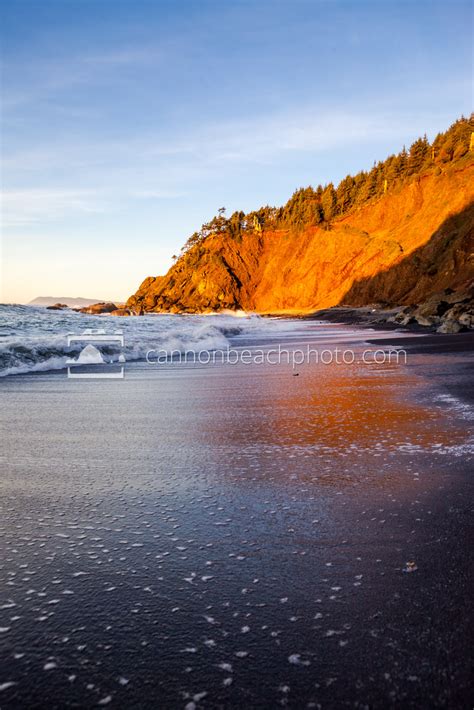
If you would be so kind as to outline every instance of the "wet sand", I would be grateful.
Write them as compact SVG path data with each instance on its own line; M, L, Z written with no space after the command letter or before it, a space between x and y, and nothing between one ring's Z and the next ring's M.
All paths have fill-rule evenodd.
M409 335L400 337L398 333L396 339L388 337L383 339L368 340L374 346L381 347L394 345L405 349L408 355L411 368L422 376L434 378L439 387L448 391L461 401L473 406L474 400L474 332L470 331L453 334L426 334L418 339Z
M210 708L471 707L474 698L470 688L472 625L472 421L465 401L443 388L447 373L460 373L465 364L460 353L411 353L407 364L303 365L295 376L290 366L128 365L124 381L69 380L61 373L6 378L2 383L3 456L0 486L0 708L116 707L121 708Z

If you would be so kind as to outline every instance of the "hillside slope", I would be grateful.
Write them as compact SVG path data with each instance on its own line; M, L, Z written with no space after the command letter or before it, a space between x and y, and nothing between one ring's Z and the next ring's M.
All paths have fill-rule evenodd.
M64 304L71 308L76 307L84 307L89 306L104 300L105 299L93 299L80 297L48 296L39 296L28 303L28 305L35 306L51 306L58 303Z
M412 181L321 227L311 227L300 230L249 230L236 240L221 234L211 234L206 240L191 247L178 259L165 276L147 278L126 305L135 312L201 312L225 309L241 309L260 312L306 312L339 304L363 305L375 302L406 304L425 300L434 292L448 288L456 290L465 287L474 276L473 243L474 164L471 158L416 177Z

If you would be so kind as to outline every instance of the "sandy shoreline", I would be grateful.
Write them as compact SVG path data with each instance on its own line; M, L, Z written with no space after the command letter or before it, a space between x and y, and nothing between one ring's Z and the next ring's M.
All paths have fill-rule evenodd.
M399 337L395 340L389 338L370 341L372 344L381 346L394 344L407 350L408 354L413 361L415 356L426 356L418 369L427 374L426 369L431 361L435 367L430 368L431 375L439 386L444 388L463 401L474 406L474 382L472 377L474 362L474 331L452 334L428 334L421 338L414 338L409 335L405 337ZM411 362L412 366L415 367L415 363Z
M68 381L61 372L6 378L1 382L4 447L1 482L0 565L0 701L5 707L58 708L81 706L196 708L241 707L468 707L473 702L470 687L469 629L472 618L469 507L472 499L470 425L463 407L444 398L447 372L457 379L465 364L457 336L437 358L427 354L428 338L407 338L408 365L303 366L295 378L289 366L191 366L172 364L159 368L133 362L122 382Z
M342 323L355 328L372 328L376 331L393 331L397 337L391 337L387 334L387 338L367 339L371 345L383 347L396 345L407 350L410 355L439 356L433 373L439 385L445 387L457 397L470 404L474 404L474 384L472 376L474 361L474 331L468 331L452 334L435 333L415 323L402 327L396 323L387 322L387 318L400 309L382 311L369 308L360 308L340 307L317 312L303 317L308 320L315 319L330 323ZM455 355L459 357L450 359L446 368L442 368L440 360L448 355ZM425 374L421 366L420 375ZM412 337L418 335L424 337Z

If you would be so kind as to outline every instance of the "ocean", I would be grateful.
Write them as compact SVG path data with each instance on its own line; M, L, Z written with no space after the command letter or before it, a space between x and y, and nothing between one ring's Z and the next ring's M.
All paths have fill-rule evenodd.
M233 344L251 340L275 337L280 333L287 334L296 330L294 323L277 319L268 319L242 313L199 316L191 315L161 315L155 314L139 317L119 317L87 315L70 310L56 311L44 308L21 305L0 305L0 376L66 369L67 360L78 355L81 349L80 345L67 345L67 336L88 331L114 334L120 332L124 337L123 351L126 361L144 360L150 348L178 352L196 352L223 349Z
M267 317L241 312L227 312L218 314L198 315L151 314L139 317L120 317L82 314L71 310L49 310L45 308L21 305L0 305L0 377L67 369L68 360L80 356L82 345L74 342L68 345L68 336L85 334L123 334L122 354L126 362L145 361L150 351L168 353L170 358L180 353L221 352L231 348L263 346L271 343L312 342L318 345L336 344L341 341L361 343L368 338L381 337L371 329L352 329L334 324L285 318Z
M16 306L3 308L1 397L0 514L0 703L2 708L54 709L103 707L199 710L224 708L469 707L471 702L469 648L472 548L469 542L473 452L471 408L464 401L460 377L469 361L465 353L409 354L408 360L288 363L241 359L235 364L169 360L157 366L146 362L146 349L160 347L209 353L229 346L242 352L300 350L320 344L330 351L340 344L359 355L378 336L396 341L398 335L301 320L230 316L152 316L118 319ZM126 376L120 380L66 378L67 332L123 329Z

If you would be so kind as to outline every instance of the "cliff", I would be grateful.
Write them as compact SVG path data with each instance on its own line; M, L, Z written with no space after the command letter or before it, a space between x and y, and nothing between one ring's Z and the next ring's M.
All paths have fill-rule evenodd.
M125 305L135 312L198 312L239 309L264 313L307 312L340 304L361 305L379 302L390 304L408 304L425 300L435 292L445 289L463 289L474 276L473 250L474 230L474 161L467 157L462 160L427 172L327 224L299 229L250 229L235 239L223 234L212 234L186 251L164 276L148 277Z

